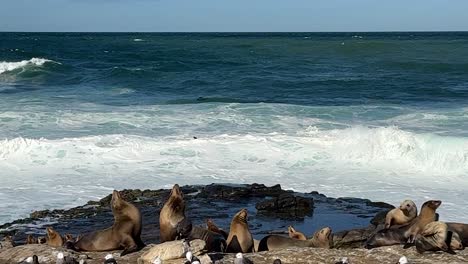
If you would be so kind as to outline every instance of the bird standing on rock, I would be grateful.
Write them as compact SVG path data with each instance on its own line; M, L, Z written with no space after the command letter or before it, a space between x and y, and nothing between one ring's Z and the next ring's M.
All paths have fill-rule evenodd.
M242 253L237 253L235 258L234 260L234 264L252 264L254 263L250 260L246 258L245 259Z
M186 264L195 264L200 263L200 260L195 256L192 255L194 254L190 251L187 251L186 255L186 259L187 259L185 263Z
M396 264L408 264L409 263L407 258L404 256L402 256Z
M104 264L117 264L117 263L112 254L107 254L105 257L105 259Z
M343 257L340 261L335 263L336 264L350 264L350 263L347 257Z

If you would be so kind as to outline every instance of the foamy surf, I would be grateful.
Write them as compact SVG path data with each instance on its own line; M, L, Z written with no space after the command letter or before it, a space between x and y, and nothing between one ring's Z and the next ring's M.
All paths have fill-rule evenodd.
M50 60L42 58L33 58L29 60L25 60L17 62L8 62L4 61L0 62L0 74L22 68L30 66L41 66L49 62L60 64L60 63Z
M162 137L158 138L126 135L112 135L59 139L55 140L18 138L3 140L0 144L0 169L6 177L0 198L0 211L6 212L20 202L22 206L15 209L13 214L1 217L3 222L26 216L32 208L61 208L79 205L90 199L96 199L105 195L113 189L134 188L148 188L155 189L170 186L174 183L191 184L208 184L213 182L281 184L285 187L301 191L318 191L333 196L348 196L368 198L397 204L401 199L412 198L420 204L426 199L433 198L443 199L444 205L440 211L443 219L455 221L467 221L468 217L456 209L467 206L468 195L465 191L468 186L468 181L465 176L468 172L468 140L464 138L453 138L427 134L416 134L393 127L370 128L358 126L346 129L322 130L310 129L297 135L276 134L223 135L194 139L190 137Z

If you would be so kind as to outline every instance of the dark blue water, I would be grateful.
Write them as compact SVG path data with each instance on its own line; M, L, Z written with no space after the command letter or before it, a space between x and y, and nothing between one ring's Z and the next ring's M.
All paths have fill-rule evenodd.
M333 196L356 196L383 200L394 203L409 197L421 203L426 197L447 198L446 216L460 219L455 206L466 206L468 181L468 32L436 33L396 33L260 33L238 34L228 33L193 34L99 33L0 33L0 140L0 168L4 172L0 177L0 222L24 214L33 207L64 207L76 205L90 198L97 198L114 188L159 188L175 183L248 182L279 183L299 191L317 190Z

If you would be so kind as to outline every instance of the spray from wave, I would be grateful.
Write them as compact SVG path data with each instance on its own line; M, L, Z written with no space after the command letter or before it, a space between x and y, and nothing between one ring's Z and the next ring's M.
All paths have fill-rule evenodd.
M25 60L17 62L8 62L4 61L0 62L0 74L1 74L19 69L25 68L27 67L42 66L47 63L53 63L60 64L60 63L50 60L42 58L33 58L29 60Z

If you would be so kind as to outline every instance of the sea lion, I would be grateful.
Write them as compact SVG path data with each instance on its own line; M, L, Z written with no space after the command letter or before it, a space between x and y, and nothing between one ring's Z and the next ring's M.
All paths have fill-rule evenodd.
M61 235L56 231L50 227L47 227L46 229L46 233L47 237L46 240L47 245L51 246L52 247L61 247L64 243L64 241Z
M225 239L222 235L200 227L194 226L191 231L189 238L190 240L199 239L204 240L206 243L206 249L210 252L223 252L226 250L227 244Z
M190 220L185 216L185 202L183 198L183 193L182 193L178 184L175 184L172 189L168 198L160 212L159 218L160 228L160 242L172 241L178 239L187 238L190 234L192 227Z
M47 241L46 237L40 236L42 237L38 237L37 240L37 244L46 244L47 242Z
M229 234L225 231L217 226L212 219L207 219L206 221L207 229L213 232L220 234L226 239L227 239Z
M385 223L385 228L388 228L393 225L401 225L406 224L413 220L413 219L417 217L417 208L415 204L412 200L404 200L400 205L398 208L395 208L389 211L386 216Z
M333 238L332 237L332 231L330 227L325 227L314 233L314 235L311 239L305 240L300 240L287 237L279 235L269 235L265 237L260 241L258 251L266 251L285 248L294 247L306 247L327 248L331 248Z
M425 225L436 220L436 214L435 212L442 202L438 200L431 200L427 201L422 205L421 210L419 215L409 223L405 225L393 228L380 230L377 232L366 241L365 246L368 249L376 247L393 245L400 244L404 244L408 242L412 243L414 241L414 237L420 232L421 232Z
M446 223L438 221L433 221L435 222L428 223L419 234L415 237L415 245L418 252L422 253L426 251L441 251L452 252L450 246L452 238L452 231L448 231L448 227Z
M247 209L241 209L238 213L234 215L230 225L230 229L227 241L227 248L226 252L231 253L246 253L253 252L254 247L253 238L248 225L247 220L248 214Z
M307 240L306 236L302 233L295 230L293 226L289 226L288 229L288 234L290 238L301 240Z
M449 222L447 223L449 231L454 231L452 232L457 233L457 235L461 241L463 246L468 246L468 224L458 223Z
M27 237L25 244L37 244L38 242L37 238L34 238L32 234L29 234Z
M114 224L109 228L90 233L84 235L73 244L73 249L80 251L108 251L112 250L123 249L121 256L134 252L144 247L144 243L141 241L140 234L141 236L142 221L141 214L138 208L123 199L118 191L114 190L112 196L111 203L111 207L114 217Z
M4 249L11 248L16 246L16 244L13 239L11 235L5 235L2 241L0 241L0 249Z

